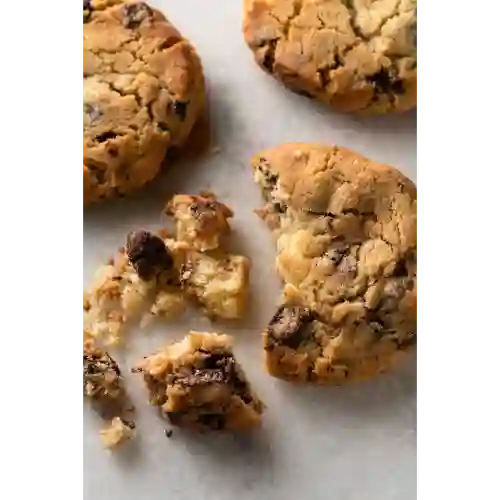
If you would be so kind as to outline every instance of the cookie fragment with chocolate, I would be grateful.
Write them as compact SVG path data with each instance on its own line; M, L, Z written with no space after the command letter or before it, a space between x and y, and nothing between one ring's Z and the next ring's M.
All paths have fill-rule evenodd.
M104 350L96 346L94 341L89 338L84 341L83 352L83 391L85 396L104 404L117 402L124 397L125 393L123 385L123 378L118 365L114 359Z
M214 195L207 194L203 195L189 195L181 194L173 197L167 205L165 212L169 215L173 216L176 221L177 234L176 235L177 240L184 241L192 248L201 252L205 252L210 250L214 250L220 247L221 239L231 231L228 221L233 215L232 210L224 204L218 201Z
M215 431L244 431L260 425L261 417L265 407L253 390L232 351L232 340L230 336L213 333L191 332L182 341L169 345L138 363L133 371L143 375L149 394L149 403L160 407L162 413L173 425L200 432Z

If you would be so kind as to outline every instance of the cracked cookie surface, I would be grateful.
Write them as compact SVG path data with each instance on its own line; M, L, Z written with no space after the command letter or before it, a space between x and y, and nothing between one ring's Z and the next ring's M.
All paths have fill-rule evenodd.
M416 16L417 0L244 0L244 36L259 65L297 93L317 99L342 112L353 112L365 114L380 114L411 109L416 105L417 81Z
M416 342L416 302L417 298L416 189L413 183L393 167L376 163L344 148L292 142L263 152L252 160L255 178L261 189L267 204L258 212L276 236L278 252L276 262L278 271L285 283L283 303L263 334L267 368L272 375L289 379L323 382L362 379L387 370Z
M233 431L245 430L259 425L265 407L251 387L232 351L232 338L227 335L220 335L215 333L191 332L181 341L167 346L158 352L142 360L132 371L142 373L149 392L150 403L161 407L162 412L170 421L174 425L201 432L226 430Z
M201 64L194 49L160 12L143 2L122 2L114 0L92 0L84 2L83 38L84 58L83 74L84 150L83 170L84 186L84 204L129 193L150 181L157 175L168 148L183 146L202 110L204 102L204 84Z

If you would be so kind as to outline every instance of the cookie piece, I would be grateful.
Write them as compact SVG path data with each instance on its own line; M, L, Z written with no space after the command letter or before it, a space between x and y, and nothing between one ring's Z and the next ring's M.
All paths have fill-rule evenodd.
M211 333L191 332L182 341L170 345L158 352L142 360L133 371L142 373L149 392L150 404L160 406L163 414L173 425L197 431L242 431L259 425L264 405L253 391L240 366L235 359L232 350L232 340L230 336Z
M210 317L216 317L228 319L237 319L243 315L248 295L249 283L250 260L244 256L225 254L206 254L192 251L187 253L185 262L181 270L181 284L185 293L204 309L206 315Z
M319 100L342 112L354 112L364 114L379 114L409 110L417 104L417 50L416 46L417 0L244 0L244 33L245 39L260 66L297 93Z
M150 181L157 175L168 149L182 146L202 111L204 100L204 84L201 64L194 49L159 11L142 2L121 2L110 0L89 0L84 3L83 45L84 49L84 93L83 97L84 125L84 204L129 193Z
M167 205L165 213L173 217L176 221L176 225L177 231L176 236L177 240L184 241L191 247L202 252L219 248L221 238L231 231L228 223L228 219L234 216L232 210L222 203L217 200L215 196L211 195L175 195Z
M259 213L273 231L277 241L277 270L285 282L284 303L269 324L264 334L266 363L271 374L288 379L339 382L366 378L389 369L416 341L416 246L416 188L413 183L393 167L374 162L344 148L301 143L283 145L263 152L252 160L256 182L260 185L266 203Z
M179 275L184 261L184 248L172 239L141 230L127 235L127 244L118 251L108 264L102 266L97 270L91 283L84 294L84 327L97 336L103 336L107 344L115 344L120 341L122 330L125 324L152 315L175 315L183 313L185 302L180 285Z
M108 426L102 429L99 434L103 445L107 448L113 448L124 442L134 438L136 434L135 423L131 421L125 421L118 417L114 417L111 421Z
M110 355L104 350L97 347L91 338L84 340L83 355L83 389L84 395L97 401L105 404L117 402L124 397L125 393L123 386L123 379L118 365Z

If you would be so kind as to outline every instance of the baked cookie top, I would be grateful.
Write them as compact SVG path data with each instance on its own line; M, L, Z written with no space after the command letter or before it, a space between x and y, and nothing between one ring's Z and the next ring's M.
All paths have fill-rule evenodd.
M141 186L153 178L159 170L167 149L184 143L203 107L204 87L201 64L193 48L160 12L143 2L122 2L114 0L84 1L83 33L84 65L83 109L84 113L84 189L86 202L122 194Z
M374 357L408 347L416 340L416 237L417 215L416 188L412 182L393 167L374 162L344 148L301 143L287 144L262 152L253 159L255 177L267 202L260 213L277 237L277 268L285 283L285 306L269 324L266 341L267 346L287 345L295 350L300 345L319 348L313 359L321 357L334 364L335 358L346 362ZM303 324L309 325L304 331Z
M416 0L244 0L244 36L257 61L262 67L298 93L324 101L339 111L378 114L410 109L416 105L417 55L416 42Z

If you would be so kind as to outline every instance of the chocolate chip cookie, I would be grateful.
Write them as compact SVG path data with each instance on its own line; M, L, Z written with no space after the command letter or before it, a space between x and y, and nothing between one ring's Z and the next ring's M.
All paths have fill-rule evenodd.
M113 0L88 0L83 2L84 90L83 108L84 116L84 204L103 199L123 195L144 185L157 175L168 149L184 144L204 105L204 81L200 61L194 49L160 12L143 2L124 2Z
M416 105L417 85L416 13L417 0L244 0L244 36L259 65L297 93L323 101L338 111L377 114L408 110Z
M340 383L349 380L363 379L387 370L416 343L417 240L416 187L411 181L393 167L372 161L344 148L292 142L258 154L252 162L255 178L261 189L266 202L259 214L273 231L277 241L277 269L285 283L283 302L264 332L264 345L267 368L272 375L292 380Z
M264 405L253 391L242 370L233 355L231 337L214 333L192 332L181 341L167 346L160 351L142 360L132 371L142 373L149 392L150 403L161 407L162 412L173 425L201 432L226 430L233 431L245 430L259 425Z

